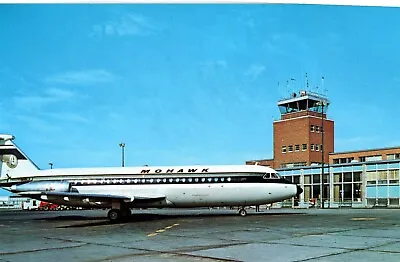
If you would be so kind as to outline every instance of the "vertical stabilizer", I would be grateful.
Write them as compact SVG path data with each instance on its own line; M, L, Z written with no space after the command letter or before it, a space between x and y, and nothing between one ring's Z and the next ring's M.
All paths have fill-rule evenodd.
M0 180L16 177L20 177L22 176L27 177L32 175L40 169L16 146L16 144L12 141L16 138L11 135L0 134Z

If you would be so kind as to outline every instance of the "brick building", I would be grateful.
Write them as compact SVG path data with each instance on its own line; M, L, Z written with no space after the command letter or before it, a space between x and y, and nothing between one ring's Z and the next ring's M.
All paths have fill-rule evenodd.
M299 94L293 93L290 98L279 101L278 104L281 114L281 119L273 122L273 159L251 160L246 162L246 164L255 164L256 161L261 165L267 165L276 169L280 168L300 166L308 166L322 163L322 157L325 164L329 162L329 153L334 152L334 121L328 119L326 114L329 104L329 100L325 97L315 93L301 91ZM324 144L321 140L324 139Z
M326 114L330 101L325 97L318 94L303 91L298 94L294 94L289 98L277 102L281 113L281 119L273 122L273 159L248 160L245 164L256 164L270 166L278 171L285 178L301 186L305 190L298 198L294 198L288 201L284 201L283 205L309 207L309 200L317 200L321 206L333 208L344 206L355 207L370 207L377 206L400 207L400 147L392 147L343 152L334 152L334 121L327 118Z

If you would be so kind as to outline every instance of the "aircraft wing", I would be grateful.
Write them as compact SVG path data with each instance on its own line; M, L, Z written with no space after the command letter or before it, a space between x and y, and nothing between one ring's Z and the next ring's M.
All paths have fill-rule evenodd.
M130 203L149 203L157 201L163 200L167 197L164 195L136 195L130 196L116 195L102 194L90 193L68 192L49 192L33 191L29 192L20 192L17 194L21 195L26 196L37 199L41 199L50 202L58 203L60 200L73 203L80 202L85 203L106 202L111 202L116 200Z

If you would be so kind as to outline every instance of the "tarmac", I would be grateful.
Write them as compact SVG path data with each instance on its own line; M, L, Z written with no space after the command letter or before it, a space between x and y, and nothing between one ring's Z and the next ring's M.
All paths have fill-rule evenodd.
M400 209L263 209L259 212L249 208L247 217L240 217L235 209L159 209L133 210L133 216L129 221L115 224L108 223L105 210L43 211L0 210L0 261L113 261L117 262L134 261L301 261L400 261Z

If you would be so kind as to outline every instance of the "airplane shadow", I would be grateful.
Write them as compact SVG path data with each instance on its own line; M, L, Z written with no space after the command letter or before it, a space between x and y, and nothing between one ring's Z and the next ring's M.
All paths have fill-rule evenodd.
M112 223L108 221L106 217L102 216L101 217L97 217L74 215L59 216L53 217L39 218L35 220L58 221L64 221L79 222L76 224L58 226L55 228L70 228L89 227L93 226L114 225L122 224L143 222L159 220L179 219L184 218L194 218L192 219L201 218L213 218L217 219L223 217L241 217L235 212L230 213L216 214L211 213L207 214L164 214L142 213L133 213L132 216L121 221L116 223ZM304 213L298 212L293 212L289 213L279 212L270 213L264 212L258 213L248 213L247 216L249 217L262 216L268 217L275 216L284 216L301 215Z

